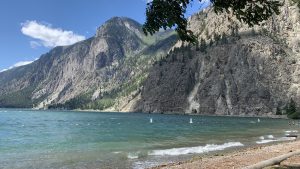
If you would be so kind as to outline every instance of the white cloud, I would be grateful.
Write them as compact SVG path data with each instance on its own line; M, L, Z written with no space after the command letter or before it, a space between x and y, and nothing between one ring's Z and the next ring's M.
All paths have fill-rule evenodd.
M43 24L36 21L26 21L26 22L22 24L21 32L25 35L26 35L37 40L31 41L30 44L32 48L35 48L42 45L46 47L64 46L73 44L79 41L86 40L85 36L80 35L76 34L72 31L67 31L60 28L54 28L50 25Z
M35 60L31 61L22 61L18 62L6 69L1 70L0 73L14 68L26 65L30 64L37 60L36 58Z

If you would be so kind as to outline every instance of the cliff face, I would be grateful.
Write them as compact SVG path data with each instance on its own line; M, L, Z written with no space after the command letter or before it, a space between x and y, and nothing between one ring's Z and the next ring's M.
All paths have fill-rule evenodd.
M65 103L73 99L69 104L67 108L86 108L97 109L98 104L87 106L104 98L113 102L108 105L113 105L121 93L126 97L129 93L123 85L133 83L138 80L147 75L147 70L156 59L167 52L174 44L178 40L172 31L161 32L153 37L146 37L143 33L140 24L135 21L128 18L115 17L109 20L98 29L95 36L87 40L68 46L60 47L56 47L46 54L42 55L39 59L32 64L20 67L0 73L0 107L32 107L41 108L53 105L63 107ZM138 90L139 86L138 84L131 91ZM164 42L164 46L158 45Z
M287 2L281 9L281 14L273 17L259 26L251 28L245 25L229 14L216 15L211 9L207 9L191 17L189 21L189 28L198 36L199 44L195 46L178 41L173 31L160 32L152 37L144 36L140 24L130 19L115 17L108 21L98 29L95 36L87 40L68 46L55 48L30 65L20 67L0 73L0 107L19 107L85 109L95 109L107 111L167 112L229 115L274 115L277 108L283 110L292 97L298 104L300 100L300 39L300 19L298 7Z
M173 112L207 114L232 115L256 115L275 114L277 107L281 109L293 98L296 102L300 101L299 85L300 81L299 61L300 55L299 51L300 47L300 20L298 8L295 6L287 3L282 7L280 16L275 16L259 26L251 28L241 23L236 19L230 15L216 15L210 8L193 16L189 21L191 30L199 37L200 44L196 47L178 42L166 58L161 60L151 69L147 80L145 81L140 100L135 107L137 111L150 112Z

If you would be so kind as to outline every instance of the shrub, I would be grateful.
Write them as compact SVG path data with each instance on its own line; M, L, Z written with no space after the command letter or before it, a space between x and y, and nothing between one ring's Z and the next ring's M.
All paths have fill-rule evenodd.
M296 102L292 99L291 99L289 104L288 105L286 109L287 117L293 119L300 119L300 111L297 110L296 106Z
M282 115L282 113L279 107L277 107L276 110L276 115Z

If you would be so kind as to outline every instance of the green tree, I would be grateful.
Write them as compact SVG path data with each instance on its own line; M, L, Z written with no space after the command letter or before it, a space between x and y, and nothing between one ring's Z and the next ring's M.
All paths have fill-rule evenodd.
M288 118L295 119L300 119L300 113L297 109L296 106L296 102L292 99L291 99L286 111Z
M279 107L277 107L276 110L276 115L282 115L282 113Z
M289 105L288 105L286 113L289 115L295 113L296 111L296 104L294 100L292 99L291 98Z
M185 14L187 7L193 0L154 0L148 3L147 2L146 13L146 22L144 23L143 30L145 34L153 34L159 31L160 27L166 30L168 28L175 28L181 40L195 43L197 41L196 37L191 30L187 30L187 20L184 14ZM279 0L221 0L210 0L214 10L218 14L223 12L230 13L232 12L240 21L244 22L250 26L256 25L265 20L266 20L275 13L275 14L279 14L279 7L282 5ZM199 0L201 2L205 0ZM300 0L293 0L298 1Z

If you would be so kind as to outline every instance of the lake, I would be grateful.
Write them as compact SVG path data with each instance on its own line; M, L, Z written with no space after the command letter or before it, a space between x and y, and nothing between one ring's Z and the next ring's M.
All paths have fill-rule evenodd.
M281 119L229 117L201 116L171 115L152 114L130 113L126 114L120 113L80 112L64 111L40 111L16 109L0 109L0 168L5 168L9 169L16 168L132 168L136 169L149 167L168 162L174 162L188 159L195 155L206 153L213 153L221 151L240 148L253 145L287 140L284 134L288 134L299 131L299 126L291 126L288 124L289 120Z

